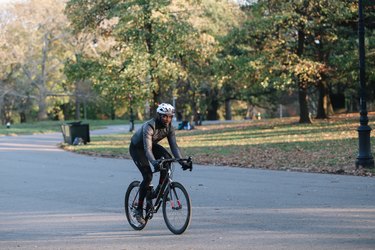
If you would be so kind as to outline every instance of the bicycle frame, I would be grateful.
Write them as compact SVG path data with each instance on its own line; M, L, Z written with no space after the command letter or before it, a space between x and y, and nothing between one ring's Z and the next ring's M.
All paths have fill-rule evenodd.
M162 203L162 198L167 190L168 187L173 181L171 177L172 169L171 171L172 164L169 164L171 165L167 167L167 172L166 177L163 182L159 191L156 197L157 198L152 199L148 201L147 202L155 200L155 201L152 205L151 210L150 208L147 212L146 210L146 215L147 219L151 219L154 213L157 213ZM157 172L156 170L153 174Z
M142 208L145 210L145 223L140 223L134 216L133 211L138 207L139 191L140 181L133 181L129 186L126 192L124 205L125 207L125 213L128 221L131 227L136 230L142 230L146 225L148 220L152 219L153 215L162 207L163 218L169 230L175 234L182 234L189 226L191 219L191 203L189 195L187 191L181 183L173 181L172 179L174 168L173 162L179 162L183 161L186 162L184 170L188 169L192 170L192 162L190 157L185 159L163 159L159 160L159 169L162 171L166 171L165 178L161 184L160 189L156 195L152 193L150 187L147 192L145 207ZM154 173L159 171L154 171Z
M166 177L163 182L159 191L159 192L155 198L148 201L147 202L151 201L155 199L155 202L152 204L151 209L146 210L146 217L147 219L151 219L154 213L157 213L162 203L162 199L166 191L172 191L167 189L171 184L173 181L171 177L172 173L172 169L173 163L178 161L181 160L191 162L191 158L190 157L186 159L161 159L160 162L160 171L166 170L167 172ZM154 171L153 174L157 172L159 171Z

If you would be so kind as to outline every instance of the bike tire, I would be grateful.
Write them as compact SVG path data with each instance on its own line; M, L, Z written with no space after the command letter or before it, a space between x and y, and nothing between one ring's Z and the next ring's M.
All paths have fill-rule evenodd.
M144 224L138 222L134 216L133 213L137 206L138 200L139 191L140 181L133 181L128 187L125 195L124 204L124 208L126 216L127 219L131 227L136 230L141 230L146 226L147 222L147 220L146 219Z
M182 234L189 227L191 220L192 210L190 197L183 185L177 182L172 182L170 186L166 190L163 196L163 200L162 204L164 220L168 228L172 233L177 234Z

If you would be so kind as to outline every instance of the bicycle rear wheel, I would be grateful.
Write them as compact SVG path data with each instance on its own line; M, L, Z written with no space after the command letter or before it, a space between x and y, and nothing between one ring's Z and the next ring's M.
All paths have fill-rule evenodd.
M138 204L139 190L140 182L138 181L133 181L129 186L127 190L125 195L124 206L126 216L129 223L132 228L136 230L142 230L146 225L148 220L144 220L147 222L143 224L138 222L134 216L134 210L137 208Z
M166 190L163 196L163 216L166 224L168 228L172 233L177 234L181 234L187 229L190 224L192 211L190 198L188 193L182 184L177 182L173 182Z

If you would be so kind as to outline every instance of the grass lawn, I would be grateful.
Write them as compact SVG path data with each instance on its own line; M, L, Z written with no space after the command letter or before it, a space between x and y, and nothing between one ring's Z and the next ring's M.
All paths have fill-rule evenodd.
M272 119L226 123L215 125L204 125L190 131L177 131L177 140L183 154L192 156L196 164L205 164L285 170L313 172L319 172L360 175L375 175L375 169L355 169L355 162L358 152L358 138L359 114L353 114L335 115L329 120L316 120L311 124L298 124L298 118ZM92 136L90 144L79 146L61 145L67 150L98 156L109 157L130 158L128 148L132 133L101 136ZM370 127L375 128L375 113L369 113ZM375 152L374 144L372 132L372 153ZM167 141L163 140L161 144L167 147Z

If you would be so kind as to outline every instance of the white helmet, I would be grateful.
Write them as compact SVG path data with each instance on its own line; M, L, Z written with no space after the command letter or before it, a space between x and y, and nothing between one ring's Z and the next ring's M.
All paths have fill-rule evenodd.
M175 108L171 105L167 103L161 103L158 107L156 111L158 112L156 113L163 114L173 116L175 113Z

